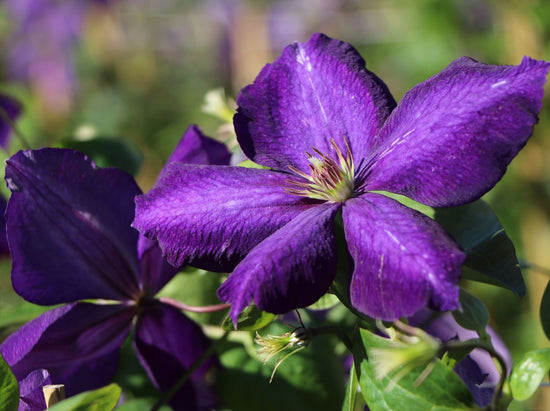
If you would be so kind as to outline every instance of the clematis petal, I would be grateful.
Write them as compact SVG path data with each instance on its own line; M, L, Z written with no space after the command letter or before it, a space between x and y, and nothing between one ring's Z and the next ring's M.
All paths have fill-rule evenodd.
M186 263L213 271L231 271L240 260L257 244L302 211L310 207L307 201L284 192L286 174L266 170L235 167L189 165L173 162L152 191L136 198L136 217L133 225L146 236L157 240L172 265L179 266Z
M344 153L345 148L342 138L346 137L356 159L365 158L371 151L380 128L395 106L395 102L385 84L365 67L365 61L351 45L328 37L322 34L314 34L307 42L288 45L278 59L264 67L253 84L243 88L237 99L238 109L234 122L239 143L247 156L257 163L281 170L287 171L289 164L309 173L307 154L314 147L326 154L336 154L329 142L333 137Z
M3 196L0 195L0 256L8 256L10 255L6 232L6 225L5 214L7 203Z
M439 310L450 310L459 308L458 295L458 281L465 256L455 243L438 224L429 218L387 197L372 192L361 197L348 200L343 207L343 220L346 239L354 264L354 269L350 289L351 301L355 308L371 317L389 321L412 315L418 310L427 306Z
M23 380L19 381L20 401L18 411L25 411L44 410L47 408L43 391L43 386L52 384L49 374L47 370L41 369L30 372Z
M119 300L130 299L139 294L137 254L136 250L138 233L130 226L134 213L133 197L141 192L135 182L128 174L116 169L100 169L81 153L72 150L52 149L42 149L34 151L20 151L9 159L6 166L6 180L12 193L6 211L8 240L13 261L12 280L14 290L27 300L39 304L54 304L90 298L98 298Z
M171 280L178 271L178 269L168 263L162 255L162 252L157 242L140 235L138 242L138 252L140 260L141 272L141 287L145 295L153 296L167 283Z
M336 274L336 243L334 231L334 219L340 205L332 203L324 203L303 212L255 247L221 286L218 291L220 300L232 303L231 316L235 324L241 311L253 301L260 309L277 314L281 314L296 308L301 308L312 304L327 291Z
M217 141L204 135L201 129L196 125L190 125L184 133L178 144L168 159L167 164L174 161L190 164L217 165L230 165L231 154L223 143Z
M140 360L154 384L164 393L168 391L207 349L210 343L198 325L188 318L178 310L168 305L157 302L146 308L138 318L135 329L135 346ZM190 379L172 398L170 403L175 410L195 410L200 408L198 404L207 399L196 397L200 391L199 386L203 383L207 372L217 362L213 359L209 359L203 363Z
M35 369L45 369L49 372L52 382L56 384L65 384L67 394L71 395L82 390L96 388L107 383L116 371L118 350L129 332L135 309L124 305L101 305L85 303L75 303L56 308L46 312L23 326L4 341L0 347L3 356L18 380L23 378Z
M450 206L462 204L477 199L494 186L504 173L508 164L530 137L540 109L546 75L550 64L525 57L519 66L495 66L482 64L468 58L458 59L437 75L416 86L406 94L381 131L380 138L383 143L376 153L377 159L368 182L368 190L383 190L401 194L431 206Z

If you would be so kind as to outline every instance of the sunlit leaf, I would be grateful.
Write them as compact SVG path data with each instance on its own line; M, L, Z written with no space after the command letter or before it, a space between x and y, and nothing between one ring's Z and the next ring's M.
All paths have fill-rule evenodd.
M406 410L410 411L439 410L454 410L477 409L474 404L472 395L458 376L439 360L435 361L431 372L418 386L414 384L426 367L418 367L405 374L401 379L391 381L393 376L388 376L378 379L372 365L368 360L370 350L376 347L390 347L390 339L383 338L365 330L359 330L354 339L354 359L362 394L368 406L371 411L384 410Z
M117 404L121 394L121 388L116 384L112 384L95 390L83 392L60 402L48 408L49 411L106 411L113 410Z
M550 348L529 351L522 358L513 368L510 378L510 385L514 399L522 401L531 397L535 392L544 378L548 373L550 369Z
M222 329L230 331L236 329L240 331L254 331L263 328L273 321L275 315L258 309L253 303L242 311L238 318L237 326L235 328L230 317L228 315L223 322Z
M1 354L0 355L0 409L7 411L15 411L18 409L19 399L19 389L17 381Z

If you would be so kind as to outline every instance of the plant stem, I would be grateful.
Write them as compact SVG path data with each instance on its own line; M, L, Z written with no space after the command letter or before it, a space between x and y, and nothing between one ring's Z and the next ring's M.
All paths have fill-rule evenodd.
M220 304L207 306L194 306L188 305L177 300L167 297L161 297L157 299L162 302L173 306L179 309L186 311L198 313L207 313L225 310L225 309L230 308L231 304L229 303Z

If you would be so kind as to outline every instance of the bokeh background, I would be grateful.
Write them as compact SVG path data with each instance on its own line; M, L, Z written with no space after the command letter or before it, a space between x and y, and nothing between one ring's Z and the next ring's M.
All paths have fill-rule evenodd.
M20 148L50 146L95 147L88 142L107 138L114 151L121 153L144 191L151 187L159 170L187 126L192 123L199 124L207 134L220 137L221 120L201 110L207 91L222 87L228 97L235 98L240 88L252 81L264 64L273 60L288 43L308 40L311 33L320 31L353 44L365 58L368 67L384 80L398 101L412 86L438 72L457 57L466 55L491 64L518 64L524 55L550 61L550 4L544 0L418 0L414 1L368 0L255 0L1 0L0 5L0 92L16 97L23 103L23 112L17 123L19 133L0 156L3 161ZM547 85L543 110L531 140L510 166L503 180L486 196L515 245L521 262L532 267L524 271L529 293L522 299L495 287L468 284L469 289L489 305L492 324L510 347L516 361L526 350L550 346L541 328L538 316L541 297L550 276L550 89ZM31 309L22 308L20 299L12 292L9 277L10 261L5 258L0 264L0 339L10 331L15 318L25 321L37 313ZM517 404L514 409L544 409L550 402L550 388L543 388L530 404ZM6 197L10 194L3 186L1 192Z

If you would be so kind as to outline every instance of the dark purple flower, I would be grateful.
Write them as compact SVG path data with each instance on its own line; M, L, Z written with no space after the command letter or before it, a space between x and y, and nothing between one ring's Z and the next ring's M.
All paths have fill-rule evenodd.
M117 369L118 351L135 323L133 334L135 347L140 361L157 387L163 392L167 391L207 348L209 343L199 326L175 308L153 297L178 271L164 261L156 243L141 236L130 225L134 215L134 197L141 192L132 177L120 170L98 168L86 157L77 151L48 148L34 151L20 151L6 162L6 180L12 193L6 212L8 237L13 260L12 281L15 291L28 301L41 305L66 304L48 311L25 325L5 340L0 350L19 382L35 369L46 369L53 383L65 383L67 395L106 385ZM176 394L171 403L176 409L198 409L195 384L200 384L213 361L209 361L202 365L189 382ZM195 146L204 139L198 128L189 128L170 161L196 161L204 155ZM183 148L191 140L191 151Z
M39 369L28 374L23 380L19 381L20 397L19 411L24 411L43 410L47 408L43 392L43 386L51 384L51 380L48 372L43 369Z
M473 395L475 401L478 406L483 407L489 405L493 396L495 387L499 380L500 374L491 356L485 351L479 348L474 350L465 358L456 364L454 371L459 375ZM478 338L477 332L465 329L456 323L453 317L450 313L445 313L429 320L427 322L420 319L427 313L423 312L411 319L411 323L416 324L433 336L438 337L441 341L446 342L452 339L456 339L463 341L470 339ZM491 327L487 327L487 332L491 337L491 341L497 353L499 353L505 361L508 367L508 372L510 371L512 363L510 354L505 344Z
M316 33L308 42L289 45L278 59L264 67L254 83L244 88L236 99L239 107L234 122L240 146L250 159L268 169L172 164L152 191L138 198L134 225L148 237L157 239L173 265L187 263L211 270L234 271L217 292L222 301L231 302L233 320L252 300L261 309L278 314L313 303L327 291L336 274L335 218L340 211L352 265L350 295L353 307L371 317L387 320L408 316L426 306L439 310L458 309L458 281L465 256L456 243L435 221L383 194L389 192L404 195L430 206L453 206L473 201L489 190L502 176L508 164L530 137L541 103L548 63L525 58L518 66L490 66L460 57L437 75L411 89L397 106L384 83L365 68L365 62L351 45Z
M7 149L9 138L12 132L12 126L11 122L14 122L21 112L21 104L15 98L8 96L4 94L0 94L0 145L3 149Z

